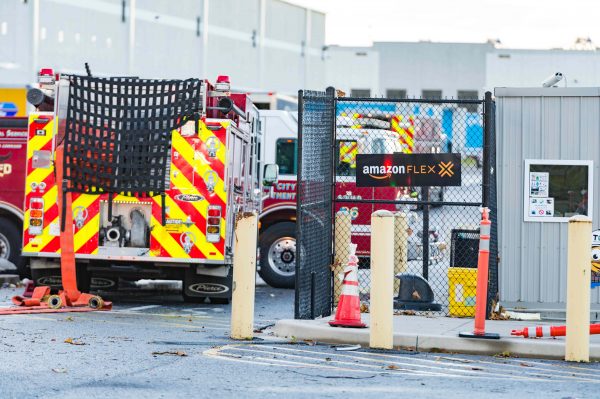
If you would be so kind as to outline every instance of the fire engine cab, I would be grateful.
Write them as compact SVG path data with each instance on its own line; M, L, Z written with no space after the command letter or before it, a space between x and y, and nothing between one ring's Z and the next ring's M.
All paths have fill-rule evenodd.
M132 78L97 78L55 74L50 70L41 70L39 89L32 89L27 98L39 109L29 115L27 147L25 201L23 232L23 256L29 258L32 276L38 285L60 286L59 254L62 210L57 207L57 192L62 186L56 181L55 156L57 146L65 145L65 158L72 150L71 159L77 167L71 173L86 171L87 180L80 191L72 190L72 208L65 211L72 213L74 224L74 250L77 263L77 277L79 289L87 291L93 278L95 288L108 289L117 285L119 279L136 280L143 278L183 280L183 297L189 301L228 302L231 296L234 220L238 212L259 211L262 193L257 149L260 141L258 112L246 94L231 94L229 78L221 75L213 85L208 80L197 80L194 92L177 91L164 97L164 92L189 81L154 81ZM134 133L168 146L165 179L150 180L166 188L147 195L132 192L109 192L94 188L104 182L119 182L119 174L125 174L125 162L137 162L148 167L128 177L129 181L155 179L157 160L155 153L161 146L149 146L132 139ZM191 97L199 101L192 118L174 115L177 126L171 130L144 136L144 129L162 125L161 112L171 106L170 102ZM121 90L122 108L111 108L116 100L108 99L114 90ZM99 157L108 157L109 169L93 170ZM85 92L89 88L100 89L123 83L109 92ZM89 124L95 116L110 122ZM149 101L153 88L158 94L158 100ZM147 109L138 105L150 101ZM160 98L167 102L159 109ZM134 110L142 117L133 119ZM66 163L65 176L70 174ZM85 108L86 100L92 104Z

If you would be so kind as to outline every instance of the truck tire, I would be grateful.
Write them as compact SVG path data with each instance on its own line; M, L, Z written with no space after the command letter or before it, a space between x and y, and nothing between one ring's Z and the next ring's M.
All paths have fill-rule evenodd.
M260 234L259 242L260 250L260 268L259 275L269 285L276 288L294 288L295 284L296 258L296 225L292 222L281 222L270 226L265 231Z
M22 248L21 239L21 228L15 224L12 220L4 217L0 217L0 258L6 259L12 263L17 267L17 272L21 278L30 277L30 272L25 258L21 256L21 246Z

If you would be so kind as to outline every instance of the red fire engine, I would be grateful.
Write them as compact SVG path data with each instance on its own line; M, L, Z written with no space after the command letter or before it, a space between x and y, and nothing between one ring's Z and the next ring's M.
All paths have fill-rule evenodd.
M260 276L269 284L276 287L293 287L295 282L296 234L297 144L297 113L278 110L261 110L260 114L263 136L261 158L264 162L279 164L279 177L272 196L266 200L260 218ZM355 119L340 117L337 122L336 144L337 150L335 195L337 199L335 212L342 210L350 213L352 221L352 241L358 245L356 253L364 262L368 259L370 252L370 217L375 208L373 204L352 202L357 199L368 200L372 199L383 200L416 200L419 195L419 189L389 187L376 189L357 187L355 181L356 153L410 152L414 149L422 151L424 147L431 150L440 151L442 139L435 141L421 133L427 133L427 129L419 128L412 132L409 149L400 133L391 129L389 122L372 118L360 120L361 129L352 128L357 123ZM409 225L408 260L415 260L422 256L422 247L419 227L419 217L415 210L416 206L397 206L393 204L379 204L377 209L396 211L400 208L409 212ZM430 228L430 260L434 262L441 258L445 243L440 242L436 228ZM443 201L444 193L442 187L431 187L429 196L435 201ZM427 126L433 126L434 121L427 121Z
M74 240L78 284L84 291L94 282L95 288L107 288L116 285L119 277L134 280L142 278L183 280L183 292L185 300L198 301L209 297L213 301L227 302L231 295L232 257L234 220L237 213L260 209L261 186L258 155L259 133L258 112L246 94L231 94L228 77L220 76L214 85L207 81L201 81L199 118L172 131L168 183L164 198L139 198L134 195L121 195L73 193L72 211L74 223ZM23 256L29 258L32 275L37 284L60 286L59 258L60 213L56 201L58 185L55 178L53 161L58 139L64 133L70 81L69 75L55 79L52 71L42 70L40 89L34 89L28 97L38 110L29 115L28 126L21 127L20 148L23 153L14 153L14 161L21 160L22 168L9 167L15 174L15 193L9 206L15 210L10 226L1 219L11 237L18 237L19 214L23 219ZM10 241L11 254L17 243ZM19 211L24 202L24 215Z
M28 274L25 260L21 257L21 234L23 219L23 210L25 171L25 162L27 150L27 118L15 117L0 118L0 243L0 258L6 259L15 265L19 273L23 276Z

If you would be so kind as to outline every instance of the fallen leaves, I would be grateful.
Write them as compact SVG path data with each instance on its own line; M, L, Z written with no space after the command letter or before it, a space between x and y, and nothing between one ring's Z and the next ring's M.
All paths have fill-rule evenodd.
M184 357L188 356L186 352L182 351L165 351L161 352L152 352L153 357L154 356L163 355L168 355Z
M87 345L84 342L77 340L73 338L66 338L64 341L64 343L67 343L73 345Z
M416 312L413 310L399 310L394 312L394 315L403 315L412 316L416 315Z

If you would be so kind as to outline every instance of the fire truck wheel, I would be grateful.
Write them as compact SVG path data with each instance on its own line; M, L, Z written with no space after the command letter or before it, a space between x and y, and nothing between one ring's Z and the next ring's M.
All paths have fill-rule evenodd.
M27 265L26 259L20 256L21 248L21 230L13 221L7 218L0 217L0 258L6 259L12 263L17 267L17 271L21 278L30 277L30 271Z
M260 248L260 277L269 285L276 288L293 288L295 284L296 246L296 228L295 223L289 222L280 222L269 227L260 234L259 242Z

